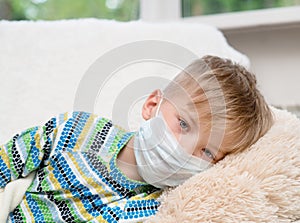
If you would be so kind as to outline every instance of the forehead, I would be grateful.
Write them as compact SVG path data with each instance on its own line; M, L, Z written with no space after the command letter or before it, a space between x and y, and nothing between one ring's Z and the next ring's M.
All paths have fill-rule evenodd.
M182 115L188 115L193 117L196 118L198 117L198 112L196 107L194 103L191 98L184 95L178 94L180 95L175 95L171 97L164 97L165 100L164 101L174 110L179 114Z
M190 92L180 89L182 90L178 90L171 92L166 92L168 93L163 95L164 99L170 103L178 113L183 114L188 114L196 119L208 119L210 118L210 114L211 112L208 100L206 98L205 94L200 93L198 94L193 94Z

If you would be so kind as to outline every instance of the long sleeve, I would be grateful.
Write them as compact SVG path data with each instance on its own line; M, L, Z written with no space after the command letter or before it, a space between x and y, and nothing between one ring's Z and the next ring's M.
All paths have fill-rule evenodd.
M128 132L114 125L111 120L87 112L77 111L67 114L62 125L55 119L50 120L45 126L31 129L15 137L6 145L2 148L4 152L2 156L5 171L7 178L13 179L27 174L37 168L33 181L20 202L14 210L9 214L8 222L115 222L122 220L130 222L141 220L155 213L159 204L156 200L157 196L153 194L157 189L143 182L132 180L122 173L117 164L118 155L127 144L134 136L135 132ZM12 153L13 149L19 151L24 147L24 154L20 155L23 168L16 168ZM28 148L23 146L26 134L30 140L27 140ZM9 180L3 179L4 184Z
M47 164L57 132L59 125L66 121L68 113L66 113L50 119L44 125L30 128L24 131L19 134L14 135L12 139L7 143L0 146L0 188L4 188L6 184L13 180L26 176L35 170Z

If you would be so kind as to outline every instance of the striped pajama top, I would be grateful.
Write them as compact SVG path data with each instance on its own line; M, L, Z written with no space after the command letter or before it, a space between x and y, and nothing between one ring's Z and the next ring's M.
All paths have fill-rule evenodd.
M13 180L26 176L33 171L36 171L36 175L31 185L27 190L22 201L9 216L8 222L139 222L156 213L159 203L157 199L162 191L148 184L127 178L119 169L116 164L116 158L120 151L134 134L133 132L127 132L116 126L109 120L87 112L69 112L54 117L42 126L30 128L16 135L7 143L0 147L0 188L4 188L6 184Z

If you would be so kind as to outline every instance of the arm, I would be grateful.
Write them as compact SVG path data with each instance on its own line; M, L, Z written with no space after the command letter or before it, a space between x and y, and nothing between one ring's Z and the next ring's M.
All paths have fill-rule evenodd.
M15 135L9 142L5 144L0 146L0 188L4 188L6 184L13 180L29 175L33 171L37 169L46 165L52 150L53 143L56 137L58 128L62 123L66 121L68 117L68 112L50 119L45 125L37 127L30 128L20 133Z

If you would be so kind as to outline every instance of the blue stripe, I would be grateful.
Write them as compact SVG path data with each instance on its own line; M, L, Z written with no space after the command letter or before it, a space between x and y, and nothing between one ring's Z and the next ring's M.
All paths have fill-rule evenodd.
M45 222L45 220L43 214L38 205L38 204L31 195L30 193L26 193L26 199L30 209L32 212L34 216L34 220L37 222Z

